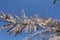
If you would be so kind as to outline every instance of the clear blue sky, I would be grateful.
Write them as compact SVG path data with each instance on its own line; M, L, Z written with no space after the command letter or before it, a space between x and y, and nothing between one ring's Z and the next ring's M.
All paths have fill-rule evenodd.
M58 3L54 5L52 4L52 0L0 0L0 12L1 10L4 11L7 15L7 13L11 13L12 15L12 12L16 12L14 13L20 17L21 17L21 10L24 9L27 16L30 17L28 16L33 16L38 13L40 16L40 17L44 18L42 17L51 17L56 19L60 19L60 7L59 0L56 2ZM7 30L0 32L0 40L22 40L21 37L22 39L25 35L25 34L22 36L18 35L20 36L14 37L14 35L7 35L9 34L5 31ZM1 26L4 22L1 22L0 20L0 28Z

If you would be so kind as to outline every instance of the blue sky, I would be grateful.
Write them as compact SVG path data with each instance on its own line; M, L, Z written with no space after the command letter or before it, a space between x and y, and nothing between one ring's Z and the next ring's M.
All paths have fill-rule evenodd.
M35 14L39 14L39 17L43 18L44 17L51 17L56 19L60 19L60 7L59 0L58 0L56 4L52 4L52 0L0 0L0 11L4 11L7 15L7 13L13 14L11 13L13 12L20 17L21 17L21 10L24 9L25 13L28 17L30 16L34 16ZM14 35L7 35L9 34L5 31L7 30L0 32L0 40L23 40L21 38L25 37L23 36L25 35L22 36L18 35L20 36L14 37ZM0 26L4 23L0 21Z

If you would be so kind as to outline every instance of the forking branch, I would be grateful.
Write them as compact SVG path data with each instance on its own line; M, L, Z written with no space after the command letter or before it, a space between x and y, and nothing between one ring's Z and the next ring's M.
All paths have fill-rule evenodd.
M51 31L52 29L52 32L60 32L59 28L60 30L60 20L58 20L51 18L40 19L38 16L39 15L35 15L34 19L32 16L30 18L26 16L24 10L22 10L22 18L20 18L14 14L13 15L7 14L3 13L5 12L0 11L0 19L4 19L3 20L8 22L9 23L5 25L5 23L0 29L1 31L7 28L10 28L6 31L9 33L14 33L16 37L18 34L22 34L23 31L26 31L27 34L29 29L30 33L31 33L31 37L41 33L42 32ZM39 31L38 33L39 28L45 29L47 30ZM33 34L32 31L36 32ZM48 29L45 28L48 27ZM14 17L15 17L15 18L14 19ZM37 28L38 28L38 29L37 30Z

